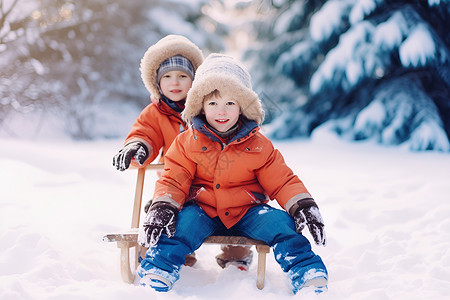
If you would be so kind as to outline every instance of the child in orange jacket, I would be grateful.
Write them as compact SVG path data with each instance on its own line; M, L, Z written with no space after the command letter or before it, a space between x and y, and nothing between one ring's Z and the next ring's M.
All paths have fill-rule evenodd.
M156 184L153 203L144 221L143 230L139 232L138 242L150 247L138 270L142 285L149 285L157 291L169 291L179 278L179 271L186 255L196 250L208 236L216 234L223 235L242 235L263 241L272 247L276 261L289 276L294 293L307 286L312 286L318 293L327 290L328 274L322 259L312 252L310 242L300 233L307 225L316 245L326 245L323 221L317 205L303 183L285 163L281 153L258 131L264 115L259 98L252 89L250 76L244 66L231 57L212 53L198 69L183 112L182 117L191 127L175 139L166 155L164 172ZM267 205L268 199L275 199L285 211Z
M141 76L145 86L150 93L152 102L139 115L125 140L123 148L113 157L113 164L118 170L123 171L129 168L130 164L136 167L145 167L157 158L161 151L160 162L163 162L165 153L177 135L187 128L180 115L183 109L188 90L191 88L196 70L203 61L204 57L201 50L187 38L177 35L168 35L148 48L141 61ZM186 257L186 264L191 266L196 263L195 253Z
M177 35L168 35L149 48L141 61L141 76L146 88L150 92L152 103L143 110L133 125L126 139L123 148L113 157L113 164L118 170L123 171L129 168L130 164L139 167L144 167L151 163L161 153L160 162L164 162L164 156L172 142L179 133L184 131L187 127L181 116L187 94L192 85L196 70L203 61L204 57L201 50L187 38ZM223 246L223 252L216 257L218 264L224 268L227 263L235 264L241 269L246 269L252 258L253 252L247 247ZM186 257L186 265L192 265L196 263L195 253Z
M178 134L187 128L180 115L183 109L188 90L190 89L197 69L204 59L202 52L198 47L185 37L177 35L168 35L149 47L141 61L141 76L146 88L150 93L152 101L140 114L133 125L126 139L123 148L113 157L113 165L120 171L126 170L131 164L137 167L144 167L152 162L162 152L162 158Z

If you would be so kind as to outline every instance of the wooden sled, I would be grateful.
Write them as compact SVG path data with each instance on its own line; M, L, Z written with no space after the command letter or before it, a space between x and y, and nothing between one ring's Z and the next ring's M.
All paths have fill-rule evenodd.
M133 283L135 279L135 270L139 264L139 253L145 254L147 249L137 243L138 230L140 222L140 217L145 174L146 170L163 170L163 164L151 164L144 168L139 168L137 178L132 218L131 229L120 233L114 233L108 234L103 237L103 241L110 242L116 242L121 251L120 258L120 266L122 281L129 283ZM264 288L266 261L266 254L270 252L270 247L264 242L241 236L211 236L206 239L204 243L216 244L239 245L255 245L258 255L258 260L256 286L260 290ZM130 249L135 247L134 256L134 266L133 271L130 262Z

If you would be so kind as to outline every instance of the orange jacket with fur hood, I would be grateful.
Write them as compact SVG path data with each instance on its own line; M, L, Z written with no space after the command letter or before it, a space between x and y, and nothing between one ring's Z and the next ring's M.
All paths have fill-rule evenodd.
M192 128L177 136L165 156L165 169L155 188L154 201L165 201L180 209L186 201L193 198L211 218L218 216L226 227L230 228L240 220L251 207L276 199L280 205L288 211L300 200L312 198L302 182L285 163L281 153L273 147L271 141L261 134L258 125L264 120L264 114L259 97L252 89L250 75L244 66L230 56L211 53L197 70L196 77L188 94L182 117ZM204 96L215 90L222 91L231 91L239 105L241 113L237 132L227 144L212 130L210 130L201 112Z
M274 148L270 140L261 134L255 122L253 128L241 134L224 147L222 143L217 140L213 140L204 127L199 131L193 128L177 136L165 157L165 170L156 185L153 201L166 201L180 209L187 200L192 199L198 203L211 218L218 216L228 229L238 222L246 213L248 209L256 205L267 202L271 199L276 199L279 204L288 211L291 206L299 200L312 197L302 182L285 163L283 158L279 151Z
M149 47L142 58L140 67L142 79L147 89L150 93L152 103L143 110L133 125L125 141L125 145L131 142L139 141L146 145L149 151L149 156L142 166L138 165L133 159L131 164L138 167L144 167L150 163L159 155L160 149L162 149L162 159L165 152L178 134L186 129L185 124L178 113L173 110L165 103L159 100L161 97L157 80L157 72L162 62L171 57L177 55L181 55L188 59L196 70L203 61L203 55L200 49L188 39L183 36L177 35L168 35L160 40L155 44Z

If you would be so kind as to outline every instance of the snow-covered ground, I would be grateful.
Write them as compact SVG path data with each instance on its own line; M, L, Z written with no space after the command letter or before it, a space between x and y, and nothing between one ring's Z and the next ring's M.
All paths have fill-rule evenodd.
M223 270L216 265L213 257L220 251L217 245L204 245L197 251L198 263L192 268L186 267L181 270L181 278L169 293L161 294L140 286L122 283L119 270L119 250L114 243L101 242L103 234L130 227L136 171L118 172L112 167L112 157L121 146L122 140L87 142L73 142L65 140L31 141L3 138L0 143L0 299L170 299L290 299L294 297L290 292L288 280L274 260L272 253L268 255L265 288L261 291L255 287L256 263L245 273L232 268ZM329 291L321 296L301 292L294 298L303 299L447 299L450 285L450 154L430 152L413 153L400 148L387 148L368 143L346 143L318 133L312 140L274 143L284 155L287 162L305 183L319 204L325 221L328 244L325 248L314 247L324 260L330 272ZM152 185L146 185L145 199L151 197ZM156 177L152 174L148 174L150 182Z

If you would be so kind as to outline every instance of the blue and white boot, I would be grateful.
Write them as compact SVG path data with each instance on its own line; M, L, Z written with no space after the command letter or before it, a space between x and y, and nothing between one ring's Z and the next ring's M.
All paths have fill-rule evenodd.
M140 285L145 286L149 286L158 292L167 292L171 290L174 284L179 278L179 273L176 271L170 273L161 269L155 268L151 268L146 270L139 266L137 270L137 274L141 277L140 281Z
M292 284L292 290L295 295L299 290L304 288L311 287L313 288L316 294L319 294L327 291L328 276L327 272L319 269L310 269L302 275L297 277L291 274Z

